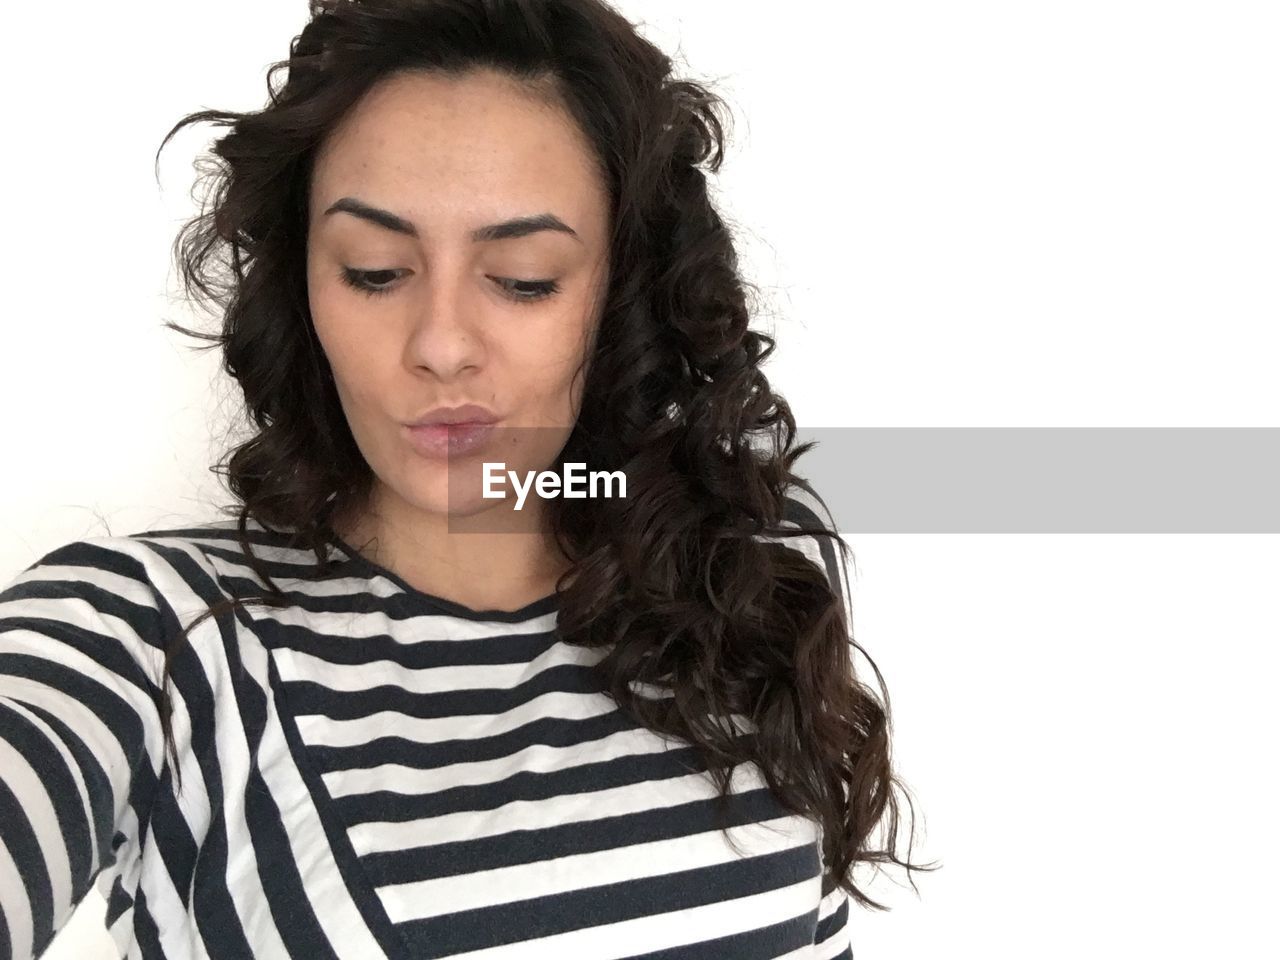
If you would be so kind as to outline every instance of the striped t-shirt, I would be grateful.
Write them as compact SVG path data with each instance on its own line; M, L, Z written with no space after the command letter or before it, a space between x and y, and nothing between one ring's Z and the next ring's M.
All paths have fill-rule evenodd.
M847 894L822 882L820 825L779 806L754 763L735 769L727 822L714 811L716 788L687 743L663 739L625 719L588 669L602 653L567 645L557 637L555 594L514 611L478 611L419 591L334 536L327 547L338 564L317 578L314 553L251 521L253 551L289 599L288 607L250 605L206 619L174 650L168 694L182 785L176 789L155 703L167 641L218 600L261 594L264 586L240 551L233 519L199 526L79 540L48 552L0 591L0 957L38 957L93 884L107 900L107 928L120 957L229 960L630 959L701 960L850 957ZM824 537L781 539L825 567L848 609L847 580L838 550ZM815 504L799 493L788 501L788 521L813 520Z

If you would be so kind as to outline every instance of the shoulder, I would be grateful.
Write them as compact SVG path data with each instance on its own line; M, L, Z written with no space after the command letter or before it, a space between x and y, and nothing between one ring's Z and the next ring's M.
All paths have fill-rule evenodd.
M86 537L58 545L39 556L7 581L0 581L0 603L35 596L74 596L89 600L98 609L126 603L158 610L190 605L203 606L213 593L224 594L237 577L251 577L235 519L225 519L179 527L155 527L129 534ZM254 555L273 572L286 576L305 567L309 556L314 563L314 553L290 546L286 534L270 530L251 520L244 535Z
M102 685L126 700L135 690L147 690L159 683L170 614L167 601L153 580L154 558L145 544L120 536L97 536L67 542L50 549L0 585L0 678L7 684L43 684L57 689L70 700L80 700Z
M835 529L835 523L830 511L825 502L811 484L806 480L798 479L787 488L784 497L784 520L801 527Z
M11 615L17 610L31 610L38 600L77 599L85 601L97 612L126 613L130 607L156 609L158 597L152 577L154 558L147 545L126 536L95 536L64 543L45 552L5 582L0 591L0 616Z
M781 526L785 529L798 531L799 535L769 538L801 552L824 572L833 591L847 612L851 609L851 591L848 572L850 551L840 532L830 508L811 483L803 479L799 479L787 489L784 498Z

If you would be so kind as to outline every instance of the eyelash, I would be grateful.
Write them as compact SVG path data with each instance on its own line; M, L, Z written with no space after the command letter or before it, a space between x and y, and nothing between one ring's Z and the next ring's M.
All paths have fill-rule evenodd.
M510 299L519 303L533 303L547 298L559 292L559 284L553 280L522 280L507 278L489 277L495 281L504 281L511 284L519 284L534 288L530 295L514 293L502 282L498 284ZM352 268L344 268L341 272L341 280L350 287L370 297L382 296L390 293L394 288L389 285L370 285L365 278L378 274L393 274L399 272L393 269L379 270L363 270Z

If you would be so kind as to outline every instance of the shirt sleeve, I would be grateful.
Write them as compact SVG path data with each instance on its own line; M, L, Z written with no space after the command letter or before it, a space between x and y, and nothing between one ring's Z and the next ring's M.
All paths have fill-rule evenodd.
M812 954L813 960L852 960L851 933L849 924L852 900L850 895L824 876ZM848 656L853 656L851 624L852 595L844 552L832 538L817 535L810 537L798 537L782 541L802 552L825 573L833 592L840 601L849 635ZM785 504L784 521L803 529L819 525L838 531L834 516L806 483L789 491Z
M164 753L157 700L162 663L162 601L146 575L147 545L127 537L98 537L66 544L45 555L0 589L0 956L21 960L41 955L103 870L134 854L148 819ZM123 892L113 888L107 927L127 906L116 901Z
M834 886L823 896L819 904L818 919L814 942L813 960L852 960L852 954L849 918L853 899L842 888Z

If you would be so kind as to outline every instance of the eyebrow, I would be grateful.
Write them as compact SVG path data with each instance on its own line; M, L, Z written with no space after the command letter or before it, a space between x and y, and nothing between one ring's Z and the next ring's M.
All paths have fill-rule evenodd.
M478 228L471 232L472 242L484 242L516 238L547 230L566 233L582 243L578 233L552 213L545 213L518 217ZM411 221L389 211L372 206L352 197L343 197L335 202L324 212L325 216L340 212L345 212L384 228L417 239L420 235L418 229Z

